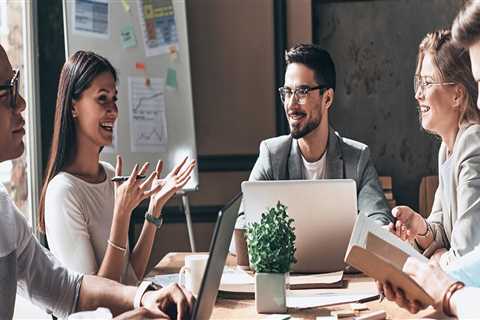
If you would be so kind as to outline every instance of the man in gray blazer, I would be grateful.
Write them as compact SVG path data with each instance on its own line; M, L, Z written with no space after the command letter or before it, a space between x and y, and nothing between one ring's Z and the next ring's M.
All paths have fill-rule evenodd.
M323 179L352 179L356 181L359 213L366 215L384 226L393 220L378 179L376 171L370 158L370 153L367 145L342 137L329 126L328 113L334 100L335 82L335 66L328 52L315 45L307 44L300 44L290 49L286 54L286 60L287 66L284 86L278 89L283 103L290 129L290 134L261 141L259 156L250 175L249 181L264 180Z

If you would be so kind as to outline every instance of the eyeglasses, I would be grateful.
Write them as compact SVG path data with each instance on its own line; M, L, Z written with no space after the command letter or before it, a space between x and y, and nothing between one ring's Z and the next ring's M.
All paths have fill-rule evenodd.
M324 85L314 86L316 87L311 87L304 85L306 86L300 86L296 88L293 90L287 87L282 87L278 88L278 90L282 103L285 104L291 99L292 95L293 95L296 100L298 104L302 105L306 103L306 99L310 91L316 90L318 89L323 90L328 88L328 86ZM322 90L320 94L323 94Z
M17 69L15 70L14 71L14 75L12 79L10 80L10 84L6 85L0 85L0 96L3 96L4 92L2 92L8 90L9 104L9 105L11 109L15 109L18 96L19 86L20 71L21 70Z
M424 93L426 88L430 88L431 86L440 85L453 85L457 83L451 82L435 82L429 77L424 77L417 75L414 78L414 91L416 95L418 91L421 95L422 94Z

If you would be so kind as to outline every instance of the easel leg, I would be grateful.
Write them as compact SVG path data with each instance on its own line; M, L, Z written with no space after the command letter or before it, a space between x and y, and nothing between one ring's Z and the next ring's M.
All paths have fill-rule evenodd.
M183 207L186 219L187 227L191 249L192 252L196 252L195 240L194 239L193 226L191 218L190 208L189 203L188 196L186 193L182 194L182 199Z

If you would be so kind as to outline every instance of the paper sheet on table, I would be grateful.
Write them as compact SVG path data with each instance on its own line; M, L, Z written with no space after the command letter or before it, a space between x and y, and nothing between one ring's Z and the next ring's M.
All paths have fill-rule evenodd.
M242 270L235 267L225 267L221 280L219 291L238 292L254 292L254 284L255 280L253 276Z
M109 24L109 4L107 0L77 0L73 2L74 10L72 11L73 29L73 33L85 36L104 38L108 39L110 35Z
M150 78L150 84L146 86L144 78L138 77L128 77L129 93L130 124L131 136L131 151L136 152L145 152L158 153L166 151L168 143L167 131L166 112L164 89L165 78Z
M153 283L162 287L165 287L173 283L179 282L178 281L178 273L174 273L172 274L158 275L148 279L144 279L147 280L152 281Z
M312 288L316 286L321 287L321 285L328 285L337 283L342 280L343 276L343 270L341 271L333 272L329 273L315 274L290 274L289 280L290 288L295 289L301 287L308 287L310 284Z
M290 274L289 279L290 289L294 290L298 289L317 288L324 288L337 283L343 279L343 271L336 272L321 274ZM255 289L254 284L255 280L253 276L243 270L233 267L226 267L223 274L219 290L221 291L234 292L253 293Z
M234 289L238 290L238 287L250 286L253 291L254 287L254 277L253 277L244 271L236 268L226 267L225 266L220 285L220 290L231 291L230 289ZM177 282L178 278L178 273L171 273L173 274L158 275L151 278L149 280L153 281L155 284L163 286L168 286L169 284Z
M292 308L304 308L321 307L334 305L355 302L374 297L378 295L377 293L311 293L303 291L288 291L286 301L287 307Z

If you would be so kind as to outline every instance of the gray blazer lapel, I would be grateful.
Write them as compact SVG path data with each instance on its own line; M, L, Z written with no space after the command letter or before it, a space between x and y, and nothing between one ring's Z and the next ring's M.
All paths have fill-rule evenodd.
M304 179L303 175L302 166L302 162L301 153L299 149L297 140L292 138L290 152L288 162L288 173L289 177L286 179L293 180L299 180Z
M343 160L343 155L340 144L339 139L332 128L329 128L329 135L327 148L326 171L326 179L343 179L345 176Z

